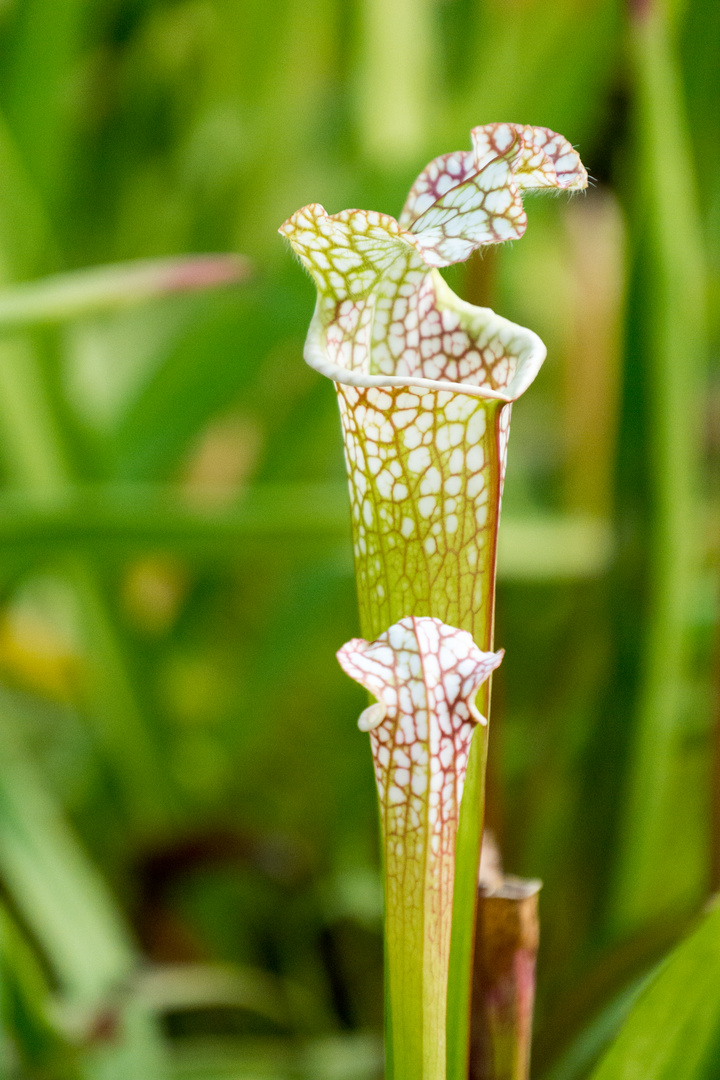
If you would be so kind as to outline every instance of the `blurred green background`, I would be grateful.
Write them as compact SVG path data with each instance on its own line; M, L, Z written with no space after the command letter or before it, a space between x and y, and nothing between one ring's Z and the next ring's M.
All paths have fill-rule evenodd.
M17 1080L373 1080L382 1075L381 908L375 799L369 751L355 725L363 694L339 670L333 652L358 631L341 444L333 387L301 362L315 291L275 231L303 203L398 212L414 176L433 155L469 146L469 127L499 119L552 127L576 145L595 182L585 197L528 199L528 235L446 274L458 293L535 329L549 345L547 365L514 412L502 534L496 642L508 651L494 690L488 817L509 871L544 879L534 1075L547 1080L580 1080L614 1033L644 977L682 934L720 880L718 572L720 448L720 6L707 0L322 0L2 0L0 21L0 1077ZM102 264L206 252L241 252L246 261L228 259L94 272Z

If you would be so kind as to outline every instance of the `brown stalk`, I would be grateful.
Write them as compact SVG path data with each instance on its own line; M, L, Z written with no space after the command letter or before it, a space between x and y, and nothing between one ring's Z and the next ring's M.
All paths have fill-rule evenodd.
M473 979L469 1080L529 1080L536 959L539 940L538 897L542 882L503 875L491 846L485 840L478 895L478 907Z

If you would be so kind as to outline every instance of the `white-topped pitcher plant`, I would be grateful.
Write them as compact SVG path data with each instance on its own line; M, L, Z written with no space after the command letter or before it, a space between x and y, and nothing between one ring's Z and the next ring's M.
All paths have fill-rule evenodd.
M349 482L362 640L351 641L338 654L343 667L378 699L360 719L371 735L382 814L385 853L387 1080L466 1080L470 974L483 803L490 673L501 658L492 652L496 551L511 405L533 381L546 355L537 334L455 296L436 268L466 260L477 248L522 237L526 226L522 191L540 188L583 189L588 177L573 147L561 136L546 129L499 122L472 130L472 149L432 160L415 182L398 221L380 212L350 209L331 216L317 203L297 211L280 229L315 280L319 295L305 346L306 362L334 381L339 401Z

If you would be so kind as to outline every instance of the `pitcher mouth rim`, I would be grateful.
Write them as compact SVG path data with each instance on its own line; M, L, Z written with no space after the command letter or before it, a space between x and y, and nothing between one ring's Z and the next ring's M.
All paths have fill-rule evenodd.
M324 328L319 320L317 306L307 334L303 355L307 365L340 385L361 388L416 387L423 390L445 391L455 394L461 393L477 398L509 404L518 399L535 379L546 356L546 347L540 338L533 331L505 319L489 309L493 317L522 331L527 337L527 348L523 352L515 375L505 390L495 390L487 386L448 380L439 380L410 375L373 375L345 368L328 359L323 340ZM519 384L513 387L515 381Z

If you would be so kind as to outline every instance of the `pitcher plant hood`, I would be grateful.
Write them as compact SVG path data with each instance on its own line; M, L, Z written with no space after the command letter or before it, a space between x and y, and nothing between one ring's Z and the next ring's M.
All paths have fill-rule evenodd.
M383 829L386 883L386 915L389 991L397 1023L393 1029L401 1041L411 1031L414 1045L396 1045L395 1054L411 1074L414 1060L417 1079L445 1075L445 1024L455 861L455 840L471 738L476 725L487 723L474 706L476 692L502 660L503 653L481 652L467 632L447 626L437 618L408 618L401 619L372 643L357 638L349 642L336 654L343 669L378 699L361 715L359 726L370 734Z
M541 341L529 331L458 299L432 269L466 260L475 249L523 236L527 222L520 193L533 188L581 189L587 186L587 174L568 140L546 129L512 124L494 124L472 129L472 151L447 154L432 161L415 181L398 221L388 215L366 210L347 210L331 216L317 203L302 208L280 228L316 282L319 298L304 353L310 366L346 385L381 386L419 384L461 384L467 392L511 402L531 383L545 355Z
M444 155L429 163L415 182L399 220L373 211L349 210L330 216L317 203L301 209L280 228L317 283L318 297L305 348L307 363L336 381L351 494L356 568L362 632L370 638L406 614L439 616L447 623L469 629L483 646L490 646L496 538L504 474L510 405L531 383L545 358L545 347L535 333L455 296L436 268L466 259L474 249L521 236L527 223L520 195L530 188L580 189L588 177L575 151L564 138L543 128L495 123L472 131L472 150Z

